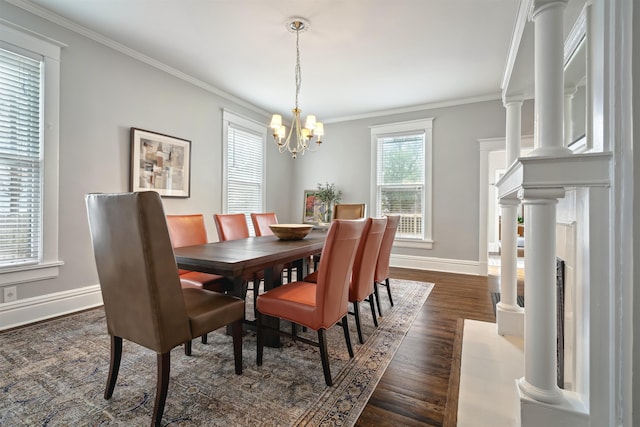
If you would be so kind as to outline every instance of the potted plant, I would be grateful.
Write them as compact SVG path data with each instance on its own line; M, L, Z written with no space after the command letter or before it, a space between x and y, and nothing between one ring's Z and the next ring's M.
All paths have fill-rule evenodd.
M330 184L327 182L323 185L318 182L317 190L315 195L316 199L323 203L325 206L325 208L322 220L326 223L330 222L332 217L332 212L333 206L341 201L342 191L336 188L335 184Z

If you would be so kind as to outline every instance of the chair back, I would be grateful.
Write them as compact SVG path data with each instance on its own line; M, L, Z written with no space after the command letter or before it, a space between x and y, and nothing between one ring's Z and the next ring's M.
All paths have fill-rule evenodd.
M375 282L382 283L387 278L389 277L389 264L391 251L400 219L400 215L387 215L387 222L377 262L375 274Z
M220 241L235 240L250 237L250 234L246 219L244 214L241 213L237 214L214 214L214 219L218 235Z
M365 223L361 238L356 252L349 290L349 301L361 301L374 292L374 276L378 257L387 222L387 218L368 218Z
M366 206L363 202L362 204L336 204L334 207L333 219L360 219L365 217Z
M321 328L328 329L347 314L349 284L357 247L364 227L364 221L344 220L335 220L330 226L322 252L322 261L319 268L316 290L316 306L314 324Z
M203 214L187 214L185 215L166 215L167 224L171 242L174 248L204 244L208 243L206 228Z
M251 213L251 217L256 236L266 236L273 235L273 233L269 226L269 225L278 223L277 217L274 212L269 212L265 213Z
M161 199L157 192L146 191L137 193L111 194L89 194L85 199L96 264L105 310L108 333L131 341L160 353L165 353L174 347L191 339L190 327Z

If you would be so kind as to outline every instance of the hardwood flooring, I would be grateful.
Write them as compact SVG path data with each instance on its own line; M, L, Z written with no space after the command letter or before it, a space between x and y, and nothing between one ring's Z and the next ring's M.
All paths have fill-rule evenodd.
M498 276L485 277L393 268L391 272L392 278L422 281L435 283L434 288L371 397L355 426L446 426L446 412L452 363L459 354L454 354L454 346L460 346L456 341L456 330L460 328L457 320L464 318L483 321L496 322L489 291L498 289ZM384 288L381 288L382 311L389 306ZM457 386L452 392L450 405L457 407Z

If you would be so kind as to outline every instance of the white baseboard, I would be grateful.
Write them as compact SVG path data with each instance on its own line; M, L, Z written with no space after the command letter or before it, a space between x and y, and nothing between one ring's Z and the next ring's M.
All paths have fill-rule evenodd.
M14 302L0 304L0 331L48 319L82 310L99 306L103 304L102 297L99 284L71 290L30 298L21 299Z
M461 274L474 275L486 275L486 263L484 268L485 272L483 274L483 268L482 263L475 261L426 257L422 257L410 255L391 254L390 265L394 267L409 268L413 269L437 271Z

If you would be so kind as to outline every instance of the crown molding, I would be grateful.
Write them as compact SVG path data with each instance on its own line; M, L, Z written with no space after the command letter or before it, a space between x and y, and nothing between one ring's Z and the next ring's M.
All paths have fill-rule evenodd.
M117 51L191 84L235 103L243 107L260 114L266 117L270 117L270 113L244 100L219 89L211 85L157 60L119 43L107 37L102 35L26 0L5 0L6 2L69 30L88 38Z

